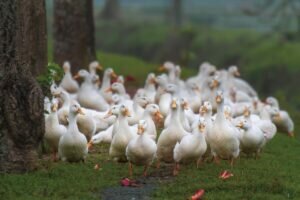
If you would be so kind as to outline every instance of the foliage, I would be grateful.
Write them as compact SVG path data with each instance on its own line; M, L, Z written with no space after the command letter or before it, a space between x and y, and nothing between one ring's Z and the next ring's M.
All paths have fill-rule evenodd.
M50 95L49 91L50 87L53 82L59 82L62 78L64 74L63 70L62 69L58 64L50 62L47 66L47 70L46 73L43 74L38 76L37 79L37 80L41 87L45 96L49 96Z

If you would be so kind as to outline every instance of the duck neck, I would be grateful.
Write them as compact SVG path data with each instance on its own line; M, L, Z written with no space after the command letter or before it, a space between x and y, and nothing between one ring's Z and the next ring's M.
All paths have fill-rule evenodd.
M63 107L69 107L70 103L70 99L69 95L65 92L63 90L61 97L63 101Z
M120 125L124 126L128 126L128 121L127 117L122 114L119 114L118 119L119 127Z
M224 121L225 120L224 107L224 101L223 101L217 105L217 112L216 121Z
M170 119L172 123L176 124L180 124L179 115L179 109L173 109L172 107L171 112L171 118Z
M110 75L106 74L103 76L103 78L102 89L106 89L110 87L110 84L111 80Z
M69 124L68 129L73 131L70 132L75 133L79 132L77 124L77 114L71 113L69 113Z

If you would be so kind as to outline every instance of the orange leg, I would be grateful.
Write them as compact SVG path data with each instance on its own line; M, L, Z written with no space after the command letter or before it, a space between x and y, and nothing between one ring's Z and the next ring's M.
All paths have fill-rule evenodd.
M294 133L293 132L289 132L288 135L290 137L294 137Z
M55 162L57 161L57 155L55 149L52 154L52 161Z
M146 177L147 175L148 165L145 165L143 173L143 176Z
M129 176L132 177L133 173L133 166L131 162L129 162Z
M230 164L232 168L234 164L234 159L233 156L230 160Z
M201 159L203 158L199 158L197 161L197 169L198 169L200 165L201 165L203 160Z
M160 162L161 161L157 160L156 167L158 170L160 167Z
M180 168L179 163L175 163L173 173L174 176L177 176L179 172Z
M213 159L214 157L214 163L218 165L220 164L220 160L219 160L218 156L214 156Z

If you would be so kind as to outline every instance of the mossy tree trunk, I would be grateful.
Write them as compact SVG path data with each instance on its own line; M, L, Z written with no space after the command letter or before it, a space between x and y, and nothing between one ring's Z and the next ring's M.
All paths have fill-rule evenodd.
M30 171L36 168L37 160L37 149L43 137L44 133L43 98L43 94L31 71L36 72L41 69L45 69L47 61L46 47L45 14L45 4L43 0L8 0L0 2L0 99L0 172L23 172ZM39 69L35 70L38 64Z
M71 64L73 73L77 72L80 68L86 68L90 62L96 60L95 44L94 29L93 6L93 0L54 0L54 61L59 64L62 65L64 61L69 61Z

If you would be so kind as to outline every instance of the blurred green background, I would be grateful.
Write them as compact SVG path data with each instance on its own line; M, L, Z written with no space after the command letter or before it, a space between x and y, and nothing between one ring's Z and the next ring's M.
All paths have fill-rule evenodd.
M168 60L178 63L183 67L197 69L202 62L208 61L220 68L226 68L231 65L238 65L243 78L249 81L257 90L262 98L271 95L278 97L282 107L289 110L300 110L300 94L297 89L300 84L300 0L183 0L153 0L149 1L131 0L111 0L109 6L105 0L94 0L94 12L96 31L96 47L98 51L113 54L120 54L140 58L147 63L158 64ZM49 42L51 48L52 20L53 8L52 1L47 1Z

